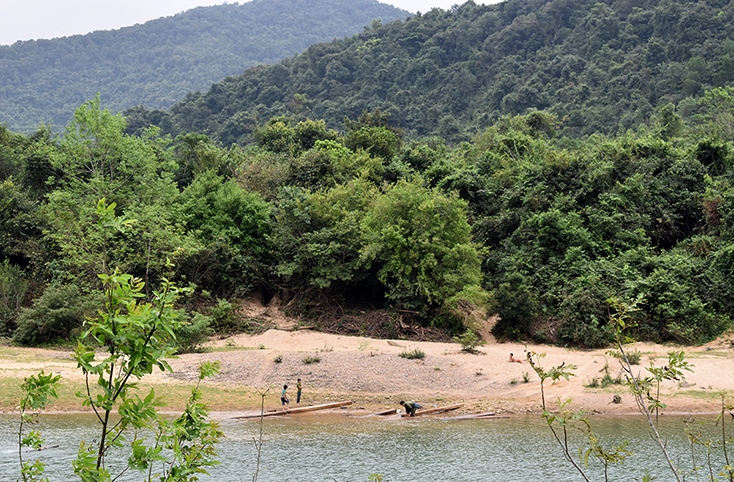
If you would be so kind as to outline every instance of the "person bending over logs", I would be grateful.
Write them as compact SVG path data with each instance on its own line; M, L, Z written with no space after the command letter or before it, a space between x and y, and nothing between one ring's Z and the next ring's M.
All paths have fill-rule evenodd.
M400 401L400 405L404 407L406 411L406 412L409 416L414 417L417 409L422 408L422 406L421 406L414 401Z

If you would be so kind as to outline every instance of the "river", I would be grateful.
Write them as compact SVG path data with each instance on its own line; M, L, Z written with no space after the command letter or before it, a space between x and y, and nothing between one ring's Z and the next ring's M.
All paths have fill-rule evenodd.
M384 475L386 481L399 482L462 481L511 482L584 480L563 457L561 450L541 417L528 415L482 420L448 420L345 417L333 415L302 415L265 418L261 465L257 480L263 482L306 481L366 482L372 473ZM624 464L611 466L609 480L641 480L646 469L659 480L673 480L658 447L649 437L645 418L634 416L592 417L592 425L605 447L626 439L635 453ZM93 440L97 435L94 417L87 415L53 415L41 415L33 428L42 432L48 444L60 447L39 452L24 453L24 457L38 457L47 464L46 474L51 481L64 482L76 480L71 465L81 440ZM259 420L221 422L226 438L219 444L219 460L223 463L200 480L207 481L239 482L253 480L257 454L253 440L259 435ZM0 481L14 481L18 478L17 417L0 414ZM671 454L686 467L691 468L691 450L683 428L683 416L665 416L660 422ZM595 463L588 469L592 480L604 480L600 464ZM119 482L143 480L139 473L128 472L119 478ZM577 457L580 440L575 439L573 447ZM724 465L719 452L716 469ZM702 420L712 421L715 416L700 416ZM699 462L703 462L704 453L698 451Z

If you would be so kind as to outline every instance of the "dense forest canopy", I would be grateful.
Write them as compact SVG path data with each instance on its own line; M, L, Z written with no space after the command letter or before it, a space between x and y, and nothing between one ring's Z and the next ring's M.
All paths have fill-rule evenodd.
M70 121L77 106L99 93L107 106L115 112L138 105L154 108L168 108L189 92L209 88L211 84L229 75L239 75L248 67L259 64L272 64L304 50L314 43L353 35L376 19L387 22L408 16L409 12L371 0L252 0L247 2L197 8L175 15L112 31L96 31L92 33L48 40L20 41L10 46L0 46L0 121L15 131L30 131L42 124L51 123L53 129L61 129Z
M99 301L97 273L116 269L136 275L154 288L163 277L195 288L184 315L193 321L181 338L188 343L212 329L222 330L253 329L252 321L236 320L237 301L252 291L293 301L290 307L328 330L341 326L350 309L386 309L376 334L395 337L426 326L454 335L476 329L481 312L499 314L495 336L597 347L611 342L608 298L645 299L641 309L632 315L633 335L647 340L697 343L712 339L730 326L734 307L734 140L734 87L709 90L700 107L706 120L697 128L687 128L671 104L658 110L640 131L612 137L595 135L570 147L557 136L559 118L543 111L501 119L470 141L452 148L439 138L410 143L379 109L346 121L342 131L328 129L325 121L275 117L256 129L254 145L224 147L202 134L185 133L173 139L152 128L140 135L125 134L126 120L102 108L98 97L80 106L62 137L43 128L27 136L0 129L0 330L20 344L42 343L76 334L84 316ZM338 307L336 318L323 317L329 306Z
M734 9L728 0L651 0L636 2L621 0L511 0L493 5L476 5L471 0L448 11L438 9L372 28L353 37L312 45L303 53L268 67L255 67L214 84L208 92L190 94L167 111L128 111L132 127L157 124L168 134L195 130L227 144L249 142L254 127L275 116L287 114L299 119L314 118L325 120L329 128L339 128L345 116L355 119L362 111L378 109L391 115L391 121L413 139L437 135L451 142L469 140L504 116L524 114L533 109L544 109L557 115L561 121L560 134L569 137L621 133L647 122L657 107L673 102L684 121L696 122L699 114L697 99L709 88L727 85L734 79Z

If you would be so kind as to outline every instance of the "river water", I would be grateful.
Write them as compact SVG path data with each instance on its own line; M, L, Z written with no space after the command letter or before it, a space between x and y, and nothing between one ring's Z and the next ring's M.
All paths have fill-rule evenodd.
M366 482L370 474L379 473L391 482L467 481L510 482L583 480L578 473L564 458L546 423L539 416L519 416L482 420L443 420L311 415L264 418L261 465L257 480L263 482L306 481ZM674 480L658 448L650 439L646 421L642 417L622 416L591 418L592 426L606 448L626 439L635 453L624 464L611 466L609 480L641 480L646 469L660 481ZM64 482L76 480L71 465L81 440L93 440L97 434L95 419L88 415L42 415L33 428L42 432L48 444L60 447L39 452L23 453L24 457L38 457L47 464L46 474L51 481ZM257 452L254 443L259 434L260 420L221 422L226 437L218 447L220 465L211 471L211 477L202 476L201 480L232 482L251 481L255 472ZM17 417L2 415L0 419L0 481L14 481L18 478ZM661 426L674 459L686 467L691 468L691 449L683 428L683 416L668 416L661 419ZM591 462L588 470L591 480L604 480L601 465ZM128 471L118 481L139 481L144 478L138 473ZM723 465L722 453L715 455L716 470ZM576 459L581 439L573 439ZM705 453L697 451L698 462L704 462ZM701 420L713 421L714 416L701 416ZM710 436L721 435L718 427Z

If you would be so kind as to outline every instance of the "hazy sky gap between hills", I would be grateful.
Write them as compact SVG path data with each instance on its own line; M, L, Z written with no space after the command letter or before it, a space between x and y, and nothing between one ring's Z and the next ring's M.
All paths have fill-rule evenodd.
M96 30L112 30L141 23L161 17L171 16L199 6L208 6L226 3L247 3L245 2L228 2L213 0L0 0L0 45L10 45L20 40L47 39L89 33ZM426 12L434 8L449 9L452 5L464 3L456 0L386 0L381 2L413 12ZM497 3L497 0L474 0L478 4Z

